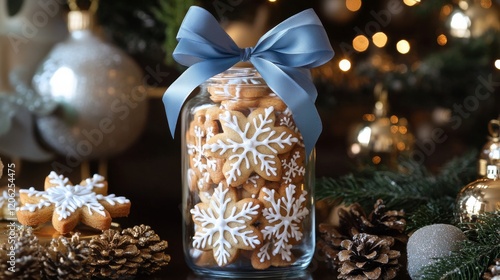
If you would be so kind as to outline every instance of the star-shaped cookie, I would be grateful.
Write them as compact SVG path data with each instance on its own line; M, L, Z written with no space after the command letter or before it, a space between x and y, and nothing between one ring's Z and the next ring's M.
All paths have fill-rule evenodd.
M123 217L129 214L131 204L129 200L124 197L118 197L113 194L106 195L107 183L102 176L97 175L84 181L77 185L73 185L68 179L61 175L52 172L46 177L44 191L38 191L33 188L20 190L20 198L21 206L16 209L18 220L21 224L29 226L36 226L52 219L53 228L63 234L67 233L73 230L80 221L85 224L96 229L105 230L110 228L112 217Z

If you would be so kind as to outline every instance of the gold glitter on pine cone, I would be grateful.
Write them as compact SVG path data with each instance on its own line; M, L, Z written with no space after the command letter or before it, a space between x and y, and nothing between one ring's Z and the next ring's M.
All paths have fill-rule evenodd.
M14 229L12 229L13 239L11 239L6 243L2 244L0 251L0 279L7 280L20 279L27 279L34 280L41 279L40 271L41 269L41 264L39 260L40 254L40 246L37 238L33 233L30 227L21 226ZM8 243L12 240L13 240L13 243Z
M338 269L339 274L338 278L350 280L377 279L394 279L399 268L398 259L400 256L400 252L395 250L390 250L395 240L390 237L381 237L364 233L360 233L353 236L352 240L348 239L342 241L341 246L343 250L338 253L338 257L340 265Z
M41 259L43 266L42 272L45 279L90 279L90 273L85 267L88 261L90 254L90 250L87 246L86 242L80 240L80 233L75 233L69 238L61 236L56 239L52 239L49 245L42 250Z
M99 236L91 239L88 246L91 251L88 267L91 274L96 277L101 278L115 279L124 278L136 275L143 259L140 251L134 243L134 241L132 237L128 235L123 235L118 231L111 229L105 231Z
M142 257L143 261L140 266L139 271L140 274L151 274L159 270L170 262L170 256L164 252L168 246L168 242L162 239L152 230L150 226L140 225L125 229L121 232L125 236L130 236L132 241L140 251L140 256Z
M493 264L490 265L485 273L484 272L483 279L488 280L493 280L500 279L500 259L495 259L493 263Z
M396 210L385 211L385 205L381 199L378 199L374 206L374 210L367 216L360 205L357 203L352 204L349 208L349 210L340 209L339 212L340 228L349 229L355 228L357 232L379 235L383 235L395 237L402 234L406 226L406 221L404 218L405 214L403 210L395 211Z

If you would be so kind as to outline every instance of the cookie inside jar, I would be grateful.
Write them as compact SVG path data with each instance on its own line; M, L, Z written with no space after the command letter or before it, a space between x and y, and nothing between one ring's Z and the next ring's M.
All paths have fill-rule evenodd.
M187 188L185 202L188 227L185 246L195 268L206 267L262 270L289 268L309 263L313 250L313 211L311 193L313 175L307 157L302 137L294 122L292 113L286 105L266 84L260 75L252 68L233 68L208 80L201 88L209 102L193 101L184 114L184 146L186 150L184 160L184 176Z

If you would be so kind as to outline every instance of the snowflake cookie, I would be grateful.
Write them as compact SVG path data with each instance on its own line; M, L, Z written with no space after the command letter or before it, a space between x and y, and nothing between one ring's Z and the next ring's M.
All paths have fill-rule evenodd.
M51 172L45 179L44 191L38 191L32 188L20 190L20 196L21 206L17 208L17 217L19 222L24 225L31 226L36 226L52 219L53 228L63 234L67 233L73 230L80 221L85 224L96 229L105 230L110 228L112 217L123 217L129 214L131 204L129 200L124 197L118 197L113 194L106 195L107 189L107 183L103 177L99 175L95 175L91 178L84 180L79 185L74 185L64 176Z
M262 206L258 199L248 198L237 201L237 192L235 188L225 186L221 182L215 190L208 203L199 203L190 210L195 226L196 231L192 239L193 248L205 251L212 250L214 258L218 266L223 267L235 261L239 254L239 250L254 250L262 245L263 238L261 233L256 227L252 225L260 216Z
M216 135L207 140L203 148L206 156L226 159L223 168L223 173L228 184L232 186L238 186L246 182L254 172L263 178L270 181L279 181L281 178L281 161L278 156L291 150L299 140L297 134L287 127L281 126L275 126L276 117L273 106L265 108L258 108L253 111L246 117L243 113L236 111L226 111L219 116L223 132Z
M265 269L271 266L285 266L289 265L295 261L291 248L303 238L302 221L309 215L309 211L306 206L307 196L307 192L302 190L294 184L287 185L282 185L279 190L262 188L258 198L263 204L262 215L259 227L263 235L264 241L263 246L253 252L251 259L253 267L257 269Z

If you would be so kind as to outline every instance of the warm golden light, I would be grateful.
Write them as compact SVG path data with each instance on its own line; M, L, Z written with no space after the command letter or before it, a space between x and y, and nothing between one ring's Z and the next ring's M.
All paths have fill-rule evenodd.
M276 2L278 0L267 0L270 2Z
M354 12L358 11L361 8L362 4L361 0L346 0L346 7L349 11Z
M441 15L443 18L449 16L451 13L453 9L453 6L449 4L448 5L444 5L441 9Z
M420 3L420 0L403 0L404 4L406 4L408 6L413 6Z
M459 0L458 6L463 10L467 10L469 7L469 5L467 1L463 0L461 0L460 2Z
M494 64L496 68L500 70L500 59L495 60L495 63Z
M375 46L379 47L380 48L384 47L386 45L388 38L386 34L382 32L377 32L372 36L372 40Z
M442 34L440 34L437 38L437 43L441 46L443 46L447 44L447 39L446 35Z
M397 124L399 120L399 119L396 115L392 115L390 118L391 123L393 124Z
M353 47L356 51L361 52L365 52L369 45L369 41L367 37L363 35L357 35L353 40Z
M375 156L372 158L372 162L375 164L379 164L381 161L381 157L379 156Z
M345 72L349 71L351 67L351 65L350 61L346 59L342 59L339 63L339 66L340 70L344 71Z
M397 51L402 54L407 54L410 50L410 43L406 40L399 40L401 41L397 42L396 47Z
M481 0L480 3L481 7L487 9L491 8L492 5L492 1L490 0Z

